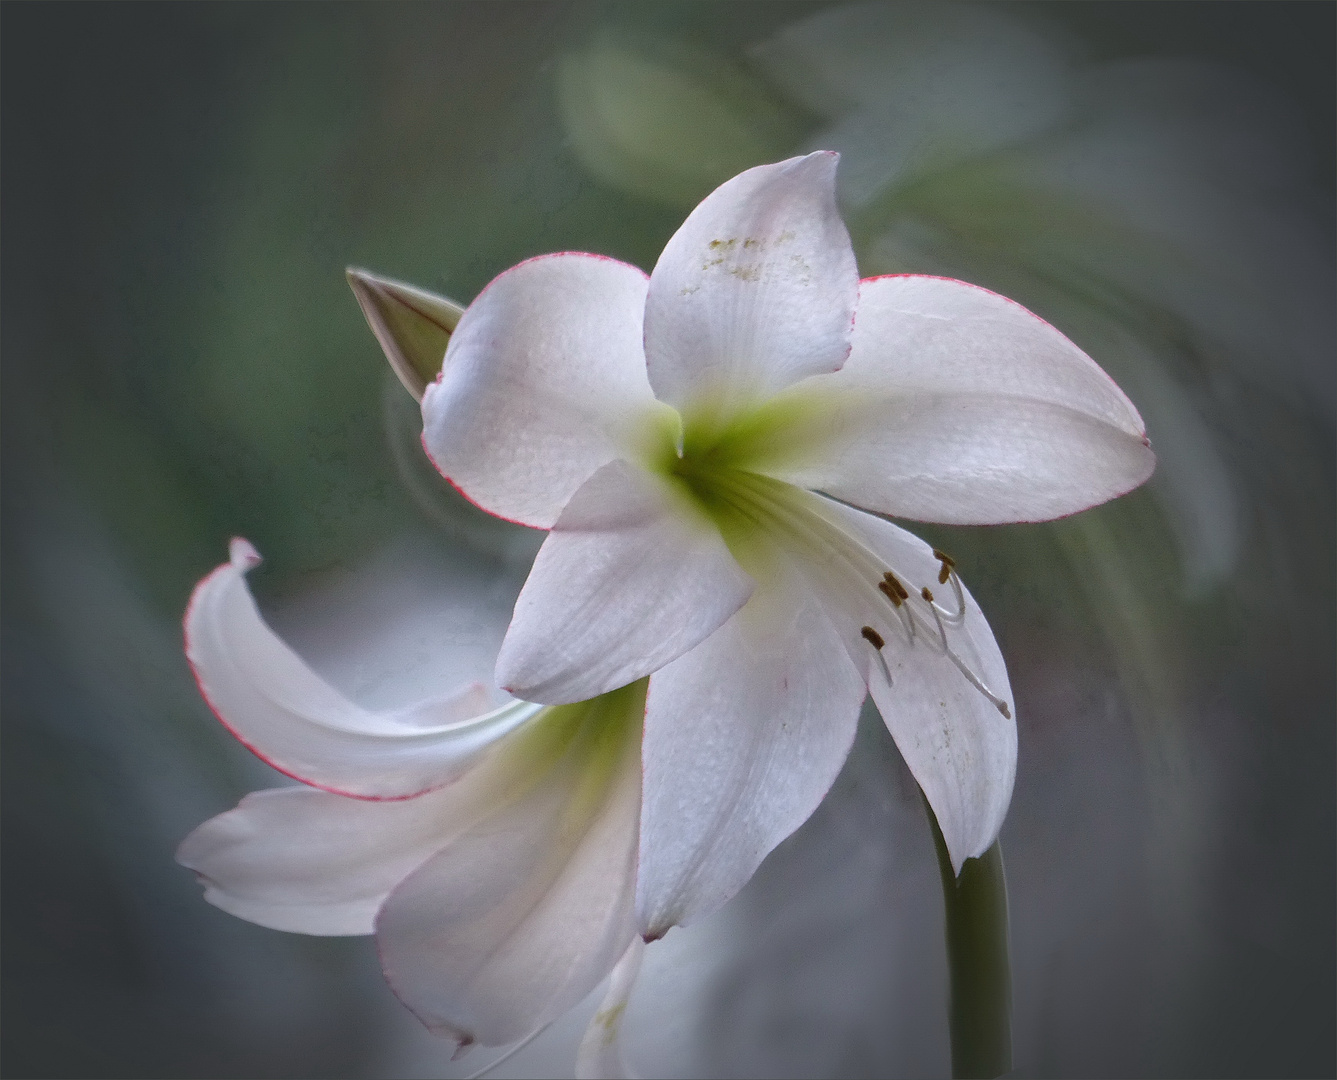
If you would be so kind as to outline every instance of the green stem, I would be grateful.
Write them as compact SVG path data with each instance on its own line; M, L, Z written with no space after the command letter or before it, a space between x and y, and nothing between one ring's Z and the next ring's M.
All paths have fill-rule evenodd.
M953 1077L958 1078L996 1078L1012 1069L1011 1002L1007 889L1001 847L997 841L978 859L966 859L959 877L954 874L951 859L936 817L924 800L938 857L945 903L945 925L950 977L950 1029Z

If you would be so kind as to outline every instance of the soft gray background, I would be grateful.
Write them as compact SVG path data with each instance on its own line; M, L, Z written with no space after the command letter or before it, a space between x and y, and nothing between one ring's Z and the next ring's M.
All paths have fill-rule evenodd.
M1022 742L1017 791L1003 837L1011 888L1019 1076L1333 1075L1334 1046L1333 36L1332 4L1099 4L825 8L814 5L41 5L9 2L0 9L3 154L3 1071L10 1076L455 1076L487 1056L452 1065L381 984L370 941L296 938L251 926L210 908L171 852L192 826L277 778L230 740L198 699L179 649L179 617L192 586L242 533L268 556L254 583L270 617L319 668L366 701L394 701L487 658L539 538L490 521L455 498L418 457L414 407L389 377L341 276L355 262L467 300L498 271L530 254L573 248L650 265L687 208L735 170L823 144L844 150L842 195L863 272L947 272L1014 294L1071 334L1119 379L1142 408L1162 461L1154 484L1118 503L1055 525L919 531L953 552L995 627L1012 672ZM879 720L868 714L848 768L822 808L721 915L653 947L626 1025L629 1057L645 1075L942 1076L947 1069L941 912L931 845L912 784ZM583 1016L574 1014L511 1063L509 1075L568 1075Z

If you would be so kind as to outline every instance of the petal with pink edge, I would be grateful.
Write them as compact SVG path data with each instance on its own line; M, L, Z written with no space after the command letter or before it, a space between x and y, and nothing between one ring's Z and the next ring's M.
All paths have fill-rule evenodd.
M317 787L360 798L397 800L450 783L476 764L496 742L532 717L541 706L519 701L478 714L486 707L477 688L387 711L370 711L351 701L315 673L265 623L246 584L245 573L261 560L250 543L238 538L231 544L231 559L204 578L195 589L184 620L186 653L204 697L217 716L245 745L280 771Z
M755 463L760 471L882 513L943 523L978 524L1047 520L1089 508L1135 488L1149 477L1156 463L1136 408L1094 361L1056 329L1012 301L981 288L949 279L894 275L862 282L851 356L838 373L806 381L769 407L787 418Z
M549 528L573 493L596 469L620 456L635 455L648 433L667 423L663 407L655 403L645 371L642 325L647 279L640 269L603 256L570 252L533 258L506 271L491 282L466 310L449 341L439 381L428 387L422 401L424 447L440 471L470 499L492 514L536 527Z

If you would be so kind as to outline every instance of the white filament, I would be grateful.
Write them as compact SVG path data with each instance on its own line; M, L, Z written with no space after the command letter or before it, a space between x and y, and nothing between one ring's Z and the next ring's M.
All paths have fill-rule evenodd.
M966 616L966 601L960 579L949 560L941 560L957 604L954 612L937 603L929 589L906 590L907 596L897 603L879 587L890 573L899 582L912 582L912 577L888 565L860 539L816 511L770 490L772 482L756 475L720 473L713 477L715 490L759 526L795 537L806 548L831 557L863 583L870 583L880 602L873 606L885 614L885 605L891 605L905 634L906 642L913 648L920 639L917 630L924 630L923 641L939 646L967 681L1006 717L1011 715L1007 703L992 691L951 646L947 628L963 626ZM870 642L890 683L890 671L880 648ZM819 559L816 564L825 572L830 568Z

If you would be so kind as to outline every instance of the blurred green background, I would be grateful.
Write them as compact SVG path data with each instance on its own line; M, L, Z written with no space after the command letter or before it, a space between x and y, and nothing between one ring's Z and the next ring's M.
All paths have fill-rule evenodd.
M390 999L368 940L303 939L244 924L209 907L171 854L184 833L249 790L282 781L231 741L197 697L179 646L179 619L192 585L244 534L267 556L253 583L267 613L315 665L357 695L387 701L451 668L441 652L494 642L539 536L489 519L452 494L420 457L415 406L389 374L342 277L350 262L468 301L494 274L529 255L564 249L597 251L649 267L685 212L716 184L745 167L822 146L842 150L841 200L864 274L914 270L966 278L1015 296L1067 332L1115 376L1143 410L1161 465L1147 490L1065 522L991 529L913 528L953 553L996 630L1013 675L1022 744L1016 795L1004 836L1012 894L1018 1076L1332 1076L1337 1009L1334 739L1334 9L1330 3L875 5L758 4L50 5L10 1L1 8L3 483L3 1058L5 1076L457 1076L485 1059L456 1063ZM910 779L876 717L866 716L851 764L822 808L722 915L656 945L627 1022L628 1056L648 1076L944 1075L948 1071L940 904L931 844ZM579 1023L573 1019L497 1075L569 1074Z

